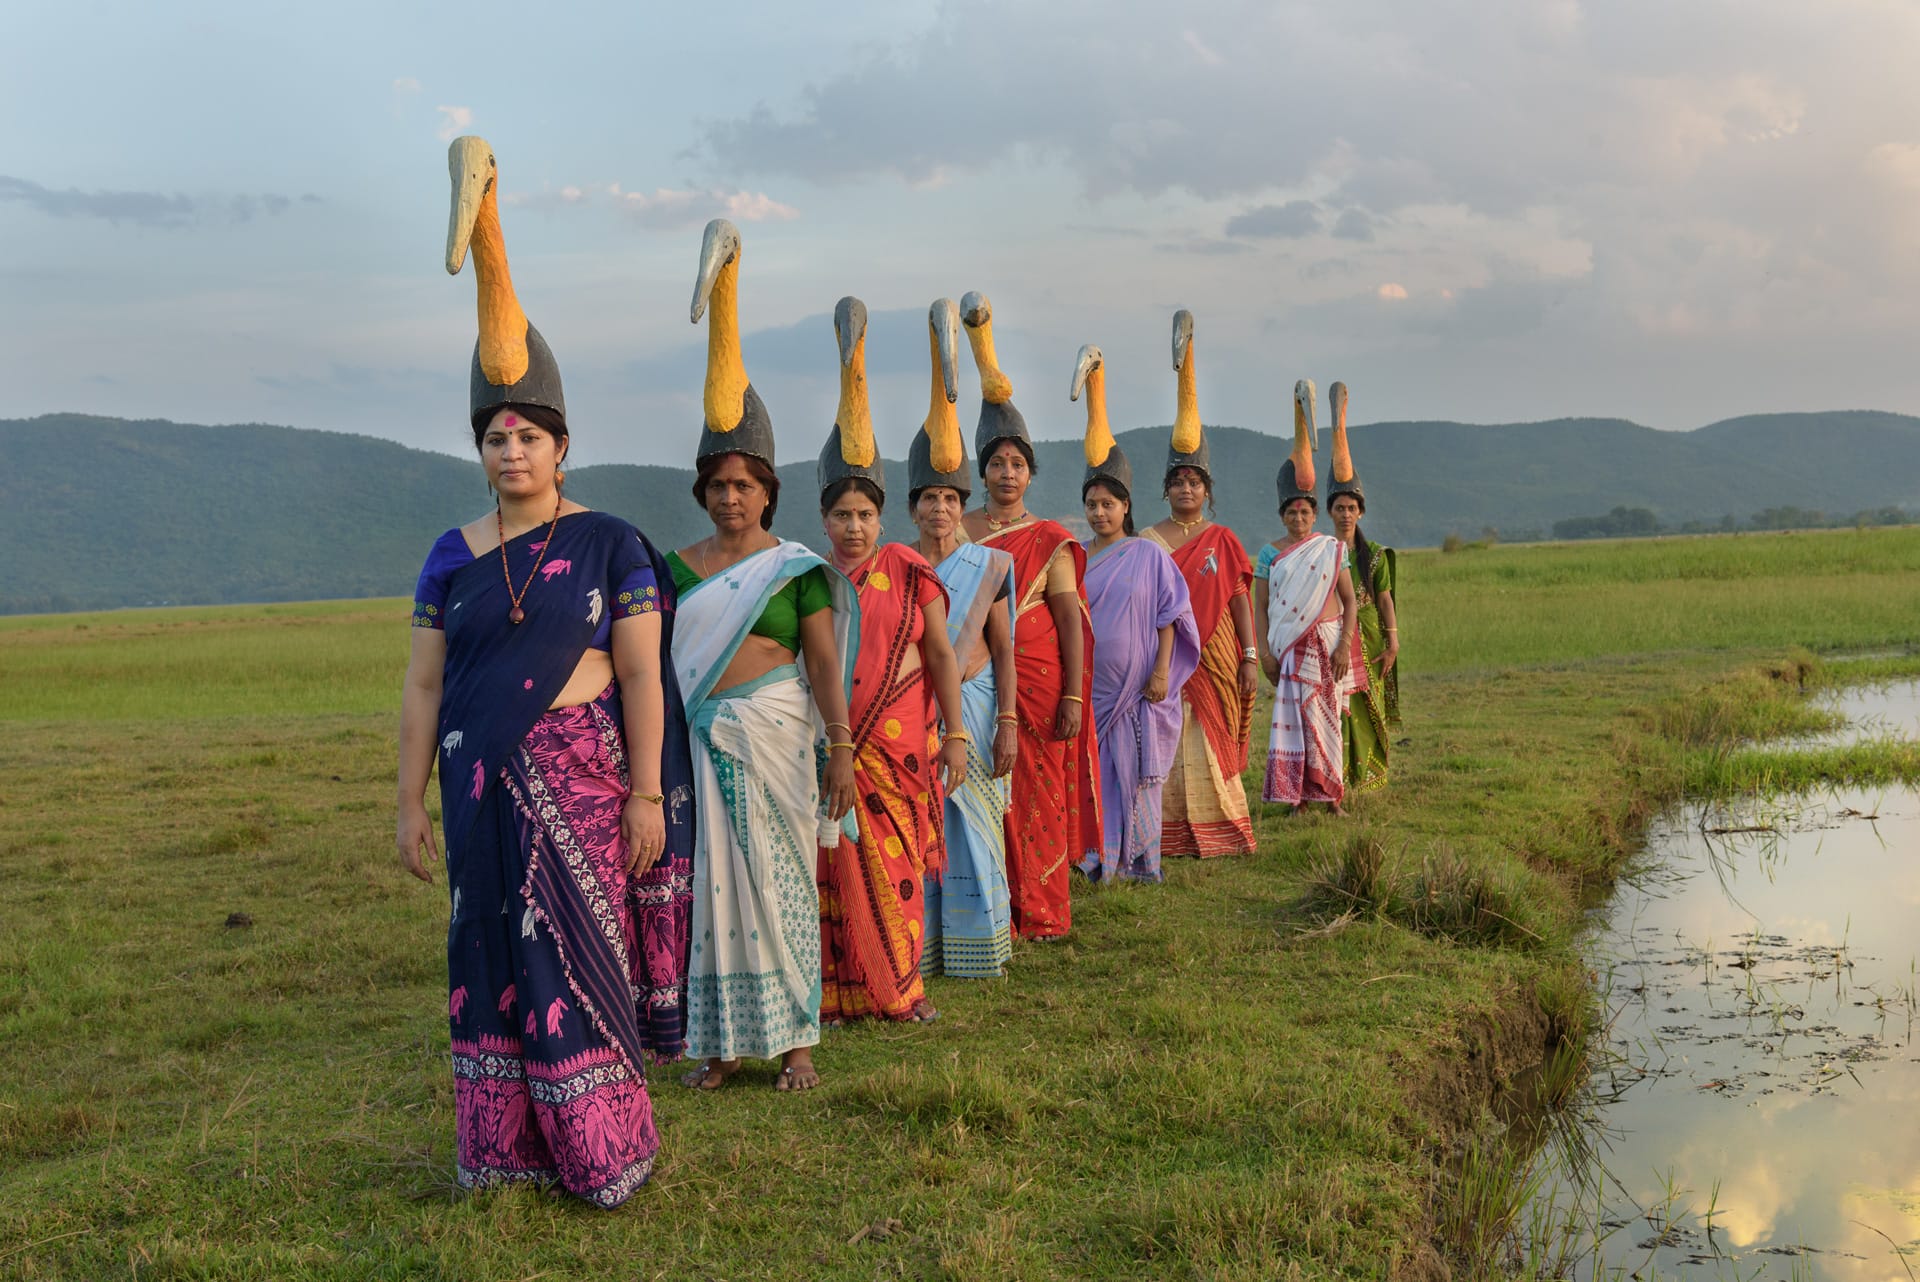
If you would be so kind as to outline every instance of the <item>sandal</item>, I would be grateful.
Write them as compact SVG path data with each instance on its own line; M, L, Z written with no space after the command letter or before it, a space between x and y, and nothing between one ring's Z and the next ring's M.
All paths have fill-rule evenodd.
M933 1022L939 1018L939 1011L934 1007L929 999L923 998L914 1004L909 1017L911 1021L925 1024Z
M707 1059L695 1069L681 1076L682 1086L703 1091L719 1090L739 1068L739 1061L734 1060L731 1067L725 1067L725 1061Z
M811 1062L798 1066L787 1065L782 1067L776 1076L773 1084L776 1091L787 1092L797 1092L810 1090L816 1088L820 1082L819 1074Z

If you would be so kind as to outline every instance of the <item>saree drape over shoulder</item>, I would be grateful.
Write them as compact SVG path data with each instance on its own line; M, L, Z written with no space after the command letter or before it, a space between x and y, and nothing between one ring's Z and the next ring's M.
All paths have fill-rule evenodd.
M1128 879L1161 882L1161 788L1179 746L1183 716L1178 691L1198 665L1200 646L1185 581L1162 545L1139 538L1128 538L1088 556L1086 591L1095 642L1091 707L1098 740L1103 833L1102 850L1082 859L1080 867L1094 880ZM1174 628L1166 699L1153 704L1143 694L1156 662L1160 627Z
M1280 675L1275 695L1262 800L1290 804L1340 801L1344 795L1340 713L1348 678L1348 656L1337 654L1340 618L1321 618L1334 591L1343 546L1330 535L1316 533L1282 553L1266 547L1255 575L1268 581L1268 649L1279 659Z
M752 681L727 689L713 688L771 597L790 580L826 562L799 543L784 541L699 581L682 595L673 657L691 727L697 807L691 952L688 970L688 1053L705 1059L768 1058L818 1042L821 987L819 907L814 864L824 827L819 788L826 741L799 665L783 665ZM846 579L829 568L836 636L846 680L858 640L858 608Z
M925 881L944 867L943 795L936 771L939 745L931 686L917 661L927 605L947 600L942 582L916 550L890 543L851 573L859 601L862 639L849 699L856 793L857 836L821 844L817 862L823 978L821 1019L912 1018L925 995L920 969L925 933Z
M468 1187L523 1180L554 1181L604 1207L617 1206L647 1180L658 1144L643 1068L646 1058L676 1059L683 1051L689 871L694 835L684 709L668 658L676 607L666 562L629 524L601 513L574 513L558 520L516 626L498 557L480 557L452 572L443 606L447 650L437 735L451 909L447 938L459 1180ZM666 851L649 872L630 878L619 819L631 787L619 694L614 684L589 704L548 711L610 610L618 617L659 610L666 729L660 779L668 798ZM547 538L544 526L508 544L509 569L523 582ZM615 592L645 566L656 595L618 607Z
M1399 726L1398 669L1383 670L1385 638L1379 604L1381 593L1394 593L1397 568L1394 549L1372 545L1371 575L1364 574L1351 550L1348 555L1358 606L1358 631L1352 643L1352 682L1341 724L1345 749L1345 786L1352 793L1374 789L1387 783L1390 733Z
M1214 523L1170 553L1187 584L1202 648L1199 668L1180 690L1184 716L1178 751L1163 790L1164 820L1161 848L1165 855L1208 857L1252 852L1256 844L1243 776L1248 761L1254 697L1240 693L1238 675L1243 648L1234 628L1230 602L1250 591L1253 566L1234 532ZM1142 537L1159 538L1150 530Z
M1010 794L1009 780L992 778L992 743L998 727L995 676L984 636L987 615L998 597L1013 598L1013 562L1009 553L963 542L935 568L949 593L948 634L962 673L962 720L969 736L967 777L959 789L947 792L942 820L947 853L945 873L929 872L925 880L926 943L922 956L922 975L974 978L999 978L1011 954L1011 905L1006 871L1005 830Z
M1070 867L1090 854L1097 858L1102 843L1097 770L1097 738L1091 706L1093 639L1085 602L1084 549L1057 522L1036 520L982 538L978 544L1007 552L1014 560L1015 588L1013 615L1018 697L1019 759L1012 775L1011 804L1005 826L1014 933L1023 937L1059 936L1070 929ZM1064 689L1060 641L1045 593L1049 568L1057 557L1069 557L1074 568L1085 661L1079 690ZM1063 693L1077 694L1083 702L1082 730L1076 741L1055 740L1053 727Z

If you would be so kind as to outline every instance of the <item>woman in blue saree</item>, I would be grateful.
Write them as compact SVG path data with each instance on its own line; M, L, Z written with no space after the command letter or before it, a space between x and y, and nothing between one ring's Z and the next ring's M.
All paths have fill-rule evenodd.
M1010 554L967 541L961 519L973 484L955 409L958 307L950 298L934 301L929 311L930 391L928 414L909 449L909 508L920 537L913 546L935 570L948 592L947 633L961 669L961 718L968 735L968 768L962 786L946 791L943 814L947 866L925 876L923 975L963 978L1000 978L1011 955L1011 898L1007 875L1005 823L1019 742L1011 605L1015 565Z
M451 910L447 939L459 1181L469 1187L527 1180L554 1182L604 1207L618 1206L647 1179L658 1143L644 1077L645 1061L678 1059L684 1046L683 985L690 901L691 775L682 705L667 657L672 635L673 588L664 560L631 525L561 498L556 473L567 442L564 420L538 405L502 406L480 431L482 459L501 499L496 513L440 537L417 588L401 730L399 849L407 871L431 881L423 856L435 854L423 789L438 757Z
M646 1061L678 1059L685 1039L684 983L692 853L691 769L682 704L669 661L675 596L664 560L630 524L563 499L561 466L570 444L559 371L548 346L520 309L509 280L499 224L495 156L483 139L464 137L452 143L453 210L445 261L456 272L472 246L479 285L479 336L471 366L469 420L497 509L440 537L419 577L400 727L397 846L406 871L431 882L427 859L438 858L423 793L438 762L451 912L446 938L459 1183L468 1187L526 1181L556 1183L602 1207L617 1207L648 1179L659 1143L644 1075Z

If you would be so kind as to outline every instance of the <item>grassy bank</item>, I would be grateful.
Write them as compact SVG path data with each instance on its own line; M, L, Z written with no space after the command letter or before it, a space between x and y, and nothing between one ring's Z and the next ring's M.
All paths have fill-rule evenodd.
M654 1184L616 1215L526 1190L468 1198L453 1190L451 1083L445 1060L444 893L402 879L391 853L392 734L406 613L396 602L0 619L0 1274L37 1278L412 1277L1419 1277L1435 1275L1449 1155L1503 1082L1532 1065L1581 1010L1580 970L1569 945L1581 895L1631 851L1648 812L1746 751L1746 736L1807 716L1791 696L1825 671L1792 649L1904 650L1920 644L1920 619L1907 598L1920 566L1920 530L1412 554L1402 559L1406 726L1391 788L1358 800L1351 821L1263 816L1257 857L1172 866L1166 886L1078 894L1068 941L1020 947L1004 983L937 983L938 1024L829 1033L821 1092L789 1099L751 1070L714 1097L655 1081L665 1146Z

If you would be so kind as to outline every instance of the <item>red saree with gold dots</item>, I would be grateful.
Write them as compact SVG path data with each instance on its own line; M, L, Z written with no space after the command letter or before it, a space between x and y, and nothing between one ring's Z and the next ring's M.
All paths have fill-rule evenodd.
M944 869L943 796L936 773L938 745L932 688L917 660L928 603L947 600L940 578L917 551L891 543L850 573L860 602L861 636L850 699L858 840L843 834L837 847L820 847L816 872L821 906L822 1020L876 1017L898 1020L912 1018L925 993L919 967L925 939L924 878Z

